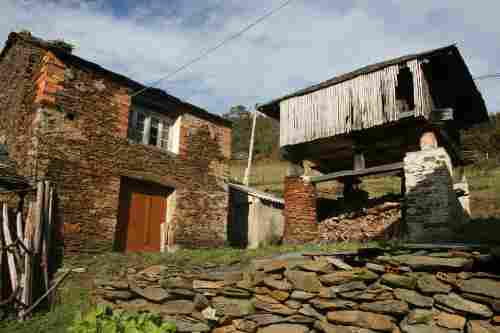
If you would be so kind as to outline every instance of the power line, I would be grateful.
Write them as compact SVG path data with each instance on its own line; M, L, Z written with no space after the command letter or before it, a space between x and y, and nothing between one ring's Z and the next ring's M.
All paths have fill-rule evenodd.
M134 97L155 86L162 81L169 78L173 76L195 63L214 52L229 42L239 37L252 28L274 14L285 7L290 4L294 0L287 0L279 6L271 10L248 25L238 32L231 35L227 38L223 40L219 43L203 52L198 56L189 61L175 70L162 77L156 81L151 84L151 86L147 86L139 90L131 95L131 98Z
M500 78L500 73L495 73L493 74L488 74L479 76L474 78L474 80L493 79L491 78Z

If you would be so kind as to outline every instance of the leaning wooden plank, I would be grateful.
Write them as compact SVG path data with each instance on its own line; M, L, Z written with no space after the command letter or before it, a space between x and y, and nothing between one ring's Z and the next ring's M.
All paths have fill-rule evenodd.
M1 226L0 228L0 290L5 290L5 284L6 282L4 278L5 274L4 273L4 268L5 246L3 234ZM0 204L0 208L3 207L3 203L1 201ZM2 299L2 294L0 291L0 302ZM1 221L2 217L0 214L0 219Z
M40 303L58 287L66 278L72 271L73 270L70 270L67 272L55 283L36 301L28 308L26 310L24 313L24 317L30 314Z
M18 281L18 274L16 266L14 254L11 250L7 250L7 257L8 267L11 285L13 291L17 291ZM8 208L6 202L3 205L3 231L5 239L5 243L6 249L13 245L12 239L9 226L8 213Z
M43 212L42 245L42 252L41 263L43 275L43 279L44 285L45 290L48 290L50 285L48 267L48 257L49 247L47 242L49 235L49 216L50 194L50 182L45 180L44 185L44 197Z
M53 277L54 270L53 268L55 267L53 251L54 247L53 241L54 227L53 217L54 193L54 188L51 186L49 186L50 190L49 191L48 214L47 227L47 238L46 245L47 243L46 252L47 267L48 277L48 285L50 285ZM47 298L50 305L54 304L54 298L52 293Z
M39 254L41 250L42 241L43 223L43 210L44 184L41 180L37 185L37 194L35 211L34 228L35 231L34 236L34 250L35 254Z
M23 243L24 246L24 236L22 224L22 214L21 212L17 212L16 219L16 225L17 237L18 241ZM22 252L26 253L25 252L24 249Z
M31 306L32 284L32 255L30 252L32 249L32 243L33 231L32 227L33 213L33 204L34 203L30 202L28 208L28 213L25 226L25 236L24 240L25 246L28 251L25 255L24 260L24 264L23 287L21 299L22 303L27 306ZM25 311L21 310L19 314L19 318L23 319L25 316Z
M38 297L43 291L42 289L43 283L42 273L41 266L41 257L42 243L43 229L44 219L43 221L44 197L44 185L43 181L39 181L37 185L37 192L33 228L34 228L33 247L31 263L32 270L31 293L31 297L34 298Z

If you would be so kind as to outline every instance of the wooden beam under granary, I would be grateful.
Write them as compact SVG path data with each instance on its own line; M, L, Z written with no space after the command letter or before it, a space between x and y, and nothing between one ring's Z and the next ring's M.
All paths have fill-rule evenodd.
M293 170L308 170L306 175L294 174L294 195L285 194L285 198L301 198L297 191L300 181L312 184L335 179L344 182L344 195L356 192L360 177L385 171L396 172L401 176L403 193L411 199L410 205L418 205L419 200L414 200L411 192L426 193L433 190L434 184L427 181L425 191L417 188L423 179L432 179L432 172L440 175L434 178L442 183L438 186L442 197L434 198L432 202L447 201L441 206L451 210L440 215L440 222L452 219L451 204L456 198L444 198L448 194L446 177L453 178L453 168L466 164L460 144L460 131L489 119L484 101L457 47L451 45L438 49L409 55L367 66L276 99L259 106L257 110L280 121L280 149L283 157L294 165ZM293 214L288 214L287 226L290 235L298 234L293 230L304 217L296 217L296 209ZM303 205L311 200L300 200L301 212L312 211ZM315 191L305 184L308 199ZM285 202L285 211L292 206L294 202ZM425 159L417 152L426 150ZM422 163L421 168L407 163ZM421 172L425 171L423 175L408 174ZM315 169L312 177L310 169Z

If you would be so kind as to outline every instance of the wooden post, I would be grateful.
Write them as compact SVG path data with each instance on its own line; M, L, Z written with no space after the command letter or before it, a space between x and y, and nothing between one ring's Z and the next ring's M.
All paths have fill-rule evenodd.
M23 287L21 302L27 306L30 306L32 301L32 271L33 273L32 264L32 253L25 253L24 264ZM33 240L32 242L33 232L33 203L29 201L28 209L28 213L25 226L25 232L24 243L28 251L32 251ZM19 319L24 319L25 315L24 309L19 312Z
M45 180L44 185L43 215L42 240L42 252L41 265L43 273L43 278L45 290L49 289L49 282L48 259L48 250L49 246L48 241L49 227L49 223L50 190L51 192L50 186L50 182Z
M18 241L23 243L24 246L24 236L22 224L22 212L20 211L18 211L16 217L16 225L17 237ZM20 252L26 252L24 250Z
M247 186L248 186L250 181L251 167L253 157L254 143L255 130L256 126L257 114L257 110L255 109L253 113L253 118L251 134L249 149L248 163L245 172L244 179L243 183Z
M44 185L43 181L39 181L37 185L37 194L35 211L34 228L33 252L32 259L32 276L41 276L43 272L41 268L41 261L42 243L44 219L43 213L44 207ZM34 298L38 297L42 293L41 288L43 284L43 279L32 279L32 286L31 297Z
M14 293L17 289L18 285L17 275L18 277L14 254L10 251L7 251L7 259L10 279L11 283L12 290ZM3 205L3 231L5 239L5 245L7 248L13 244L13 242L10 231L8 215L8 208L6 202Z
M35 237L34 238L34 253L39 254L41 250L41 246L43 229L43 211L44 183L40 180L37 185L37 194L35 211L34 230Z

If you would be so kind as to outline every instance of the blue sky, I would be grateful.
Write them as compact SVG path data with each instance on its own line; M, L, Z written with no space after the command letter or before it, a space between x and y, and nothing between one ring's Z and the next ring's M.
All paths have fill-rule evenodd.
M170 93L216 113L226 112L232 105L241 104L251 106L371 63L405 54L457 43L473 75L500 72L500 25L498 21L500 0L421 0L417 1L405 0L294 0L289 6L228 45L159 86ZM0 40L6 40L8 32L28 29L38 36L49 39L65 39L77 45L76 54L145 83L153 82L243 27L260 15L281 4L283 0L87 0L0 0ZM486 80L477 83L491 112L500 111L500 80Z

